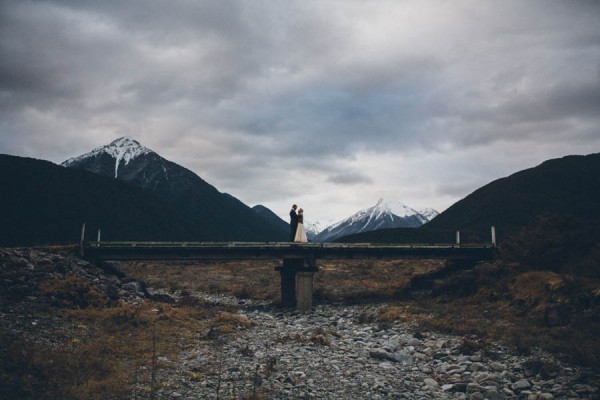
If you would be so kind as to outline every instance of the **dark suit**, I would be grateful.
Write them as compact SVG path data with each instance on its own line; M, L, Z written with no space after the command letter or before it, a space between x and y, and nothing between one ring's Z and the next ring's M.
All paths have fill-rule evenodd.
M293 242L294 240L298 224L298 217L296 211L292 208L289 214L290 216L290 242Z

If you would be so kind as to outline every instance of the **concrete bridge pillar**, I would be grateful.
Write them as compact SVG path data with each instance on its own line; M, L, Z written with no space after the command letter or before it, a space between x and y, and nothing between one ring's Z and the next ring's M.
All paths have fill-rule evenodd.
M280 272L281 280L280 284L281 288L280 292L281 296L281 305L285 307L292 307L296 306L296 274L298 270L302 268L303 263L303 259L293 259L287 258L283 260L283 267L277 268Z
M296 288L297 304L297 310L302 312L306 312L312 310L313 296L313 284L314 272L297 272L297 284Z
M316 260L313 256L303 258L285 258L283 261L283 266L275 268L281 273L281 305L285 307L295 307L300 311L308 311L312 308L313 286L314 273L318 270L316 266Z

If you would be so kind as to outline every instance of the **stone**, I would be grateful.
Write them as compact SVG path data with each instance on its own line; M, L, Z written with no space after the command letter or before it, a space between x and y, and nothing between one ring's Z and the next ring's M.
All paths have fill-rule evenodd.
M395 360L394 356L383 348L376 348L369 350L369 356L372 358L380 360Z
M467 392L468 384L469 383L463 382L458 382L454 384L453 385L453 392L459 392L463 393Z
M425 378L423 381L424 384L431 387L438 387L439 385L439 384L436 380L429 378Z
M397 341L389 340L387 341L385 341L382 346L385 350L392 353L397 351L400 346L400 345Z
M403 365L411 365L415 362L414 361L413 357L409 354L404 352L398 352L393 355L395 361Z
M445 384L441 386L442 391L447 392L452 391L454 387L454 384Z
M462 368L461 366L455 364L451 364L446 367L446 371L449 373L453 371L458 370Z
M507 370L507 366L504 364L497 362L493 362L489 364L490 371L491 370L495 372L501 372Z
M494 390L486 390L484 394L485 399L492 400L505 400L505 396L501 394Z
M468 393L472 393L479 392L483 390L483 387L480 385L476 383L468 383L466 388L466 392Z
M486 369L486 368L482 363L478 362L475 362L471 364L469 368L472 371L481 371Z
M521 379L514 383L511 388L513 390L518 392L530 389L532 387L531 383L527 380L525 379Z

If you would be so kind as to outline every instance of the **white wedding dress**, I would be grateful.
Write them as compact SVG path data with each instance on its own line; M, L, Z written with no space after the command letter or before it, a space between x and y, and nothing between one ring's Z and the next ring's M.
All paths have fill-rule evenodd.
M294 242L308 242L308 241L306 233L303 222L302 221L301 223L299 219L298 223L294 240Z

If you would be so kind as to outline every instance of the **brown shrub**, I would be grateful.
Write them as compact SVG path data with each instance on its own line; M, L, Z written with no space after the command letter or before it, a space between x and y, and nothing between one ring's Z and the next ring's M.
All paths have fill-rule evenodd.
M97 286L91 283L90 280L75 275L63 277L57 277L40 285L39 289L41 294L51 299L53 306L73 308L98 307L104 306L109 303L108 299L101 293Z
M380 308L380 309L375 319L379 322L383 322L390 323L398 321L403 322L410 320L410 316L406 312L403 307L388 305Z
M223 334L229 334L239 330L248 329L255 325L254 323L244 316L227 313L222 313L211 319L208 323L209 329L216 330L216 332Z
M21 340L11 339L4 335L0 335L0 348L5 349L6 353L2 354L3 362L0 371L0 398L19 398L26 399L49 398L88 399L123 398L129 393L129 376L128 369L116 359L111 349L112 343L102 339L89 340L84 342L76 340L57 346L47 346L40 343L27 343Z
M537 218L530 224L512 235L503 242L500 249L502 258L507 261L518 262L523 269L544 270L567 273L576 271L590 277L600 277L600 249L598 243L600 236L600 227L596 221L587 221L567 215L560 215L546 214Z

